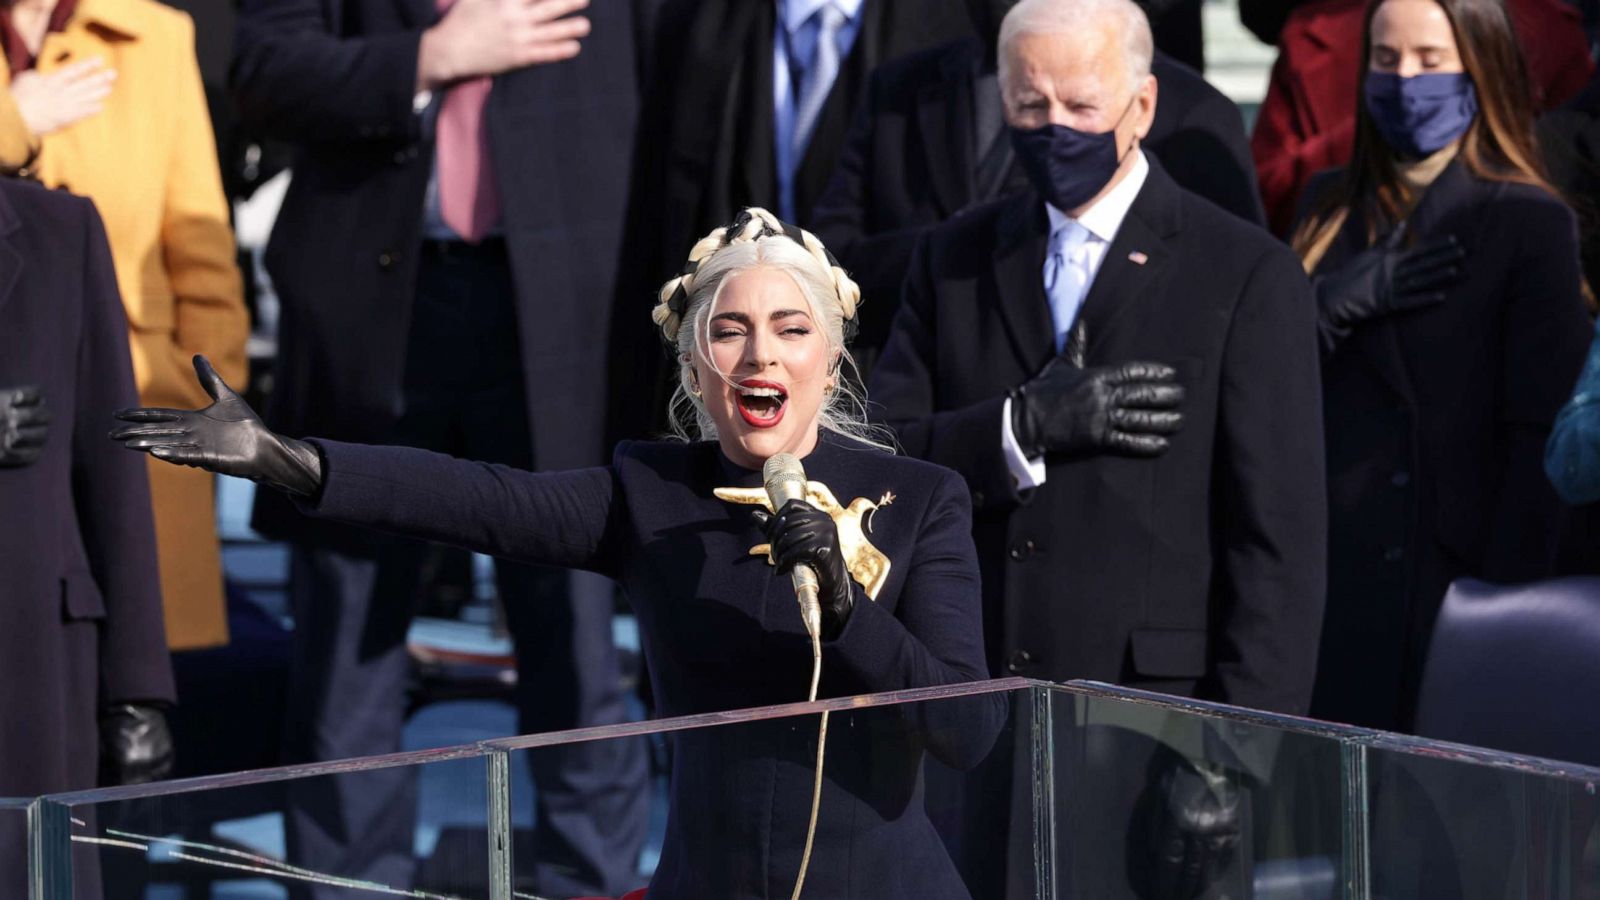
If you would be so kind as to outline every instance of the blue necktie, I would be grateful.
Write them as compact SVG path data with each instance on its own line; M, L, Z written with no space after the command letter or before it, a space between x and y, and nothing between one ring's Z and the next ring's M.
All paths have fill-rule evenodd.
M1043 271L1044 286L1050 305L1055 337L1055 346L1058 353L1064 349L1066 340L1085 298L1088 282L1088 258L1086 245L1091 236L1087 229L1076 221L1070 220L1051 235L1050 245Z
M806 68L800 87L792 137L792 159L797 168L804 154L810 138L837 75L840 65L838 39L840 30L846 22L846 17L833 3L827 3L813 14L806 26L817 28L814 56Z

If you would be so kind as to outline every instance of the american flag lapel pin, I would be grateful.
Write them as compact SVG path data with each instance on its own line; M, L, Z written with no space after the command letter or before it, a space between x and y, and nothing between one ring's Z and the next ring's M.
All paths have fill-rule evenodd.
M1142 266L1148 262L1148 256L1144 252L1138 251L1133 251L1128 254L1128 259L1134 264Z

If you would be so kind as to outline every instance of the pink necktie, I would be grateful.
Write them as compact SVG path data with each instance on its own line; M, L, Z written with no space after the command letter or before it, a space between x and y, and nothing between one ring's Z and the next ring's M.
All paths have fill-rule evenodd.
M484 107L492 85L492 78L481 77L455 83L449 87L442 101L436 124L436 173L440 211L443 221L466 241L479 242L500 217L500 206L485 128ZM441 13L447 10L455 0L437 0Z

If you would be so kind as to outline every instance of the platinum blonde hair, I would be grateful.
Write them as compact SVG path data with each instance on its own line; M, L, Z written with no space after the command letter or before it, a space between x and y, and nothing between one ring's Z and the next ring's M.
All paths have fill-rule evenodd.
M998 37L998 56L999 78L1002 88L1007 82L1012 44L1021 36L1032 34L1080 34L1109 18L1117 25L1124 42L1124 56L1130 89L1136 89L1142 80L1150 74L1154 48L1153 38L1147 15L1131 0L1021 0L1005 15Z
M697 353L710 364L711 317L724 286L736 275L759 267L782 272L794 282L806 302L812 319L826 342L830 364L828 374L835 379L834 390L826 392L817 420L820 428L892 452L890 435L867 421L864 399L853 386L856 365L846 345L847 322L854 319L860 291L811 233L784 225L765 210L750 208L732 225L714 231L694 247L684 274L668 282L662 289L654 317L679 360L678 383L670 402L669 417L673 435L684 440L717 440L717 429L694 387L694 360ZM732 384L727 373L715 374Z

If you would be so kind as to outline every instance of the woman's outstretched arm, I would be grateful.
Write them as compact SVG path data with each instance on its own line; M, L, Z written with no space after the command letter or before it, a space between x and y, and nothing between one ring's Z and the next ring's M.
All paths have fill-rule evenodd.
M130 449L145 451L164 461L248 479L291 494L309 514L458 546L512 560L615 574L624 508L611 469L597 468L545 474L465 461L414 448L369 446L292 439L267 430L252 408L221 379L203 356L194 357L197 378L214 403L201 410L138 408L116 413L125 424L110 435Z

